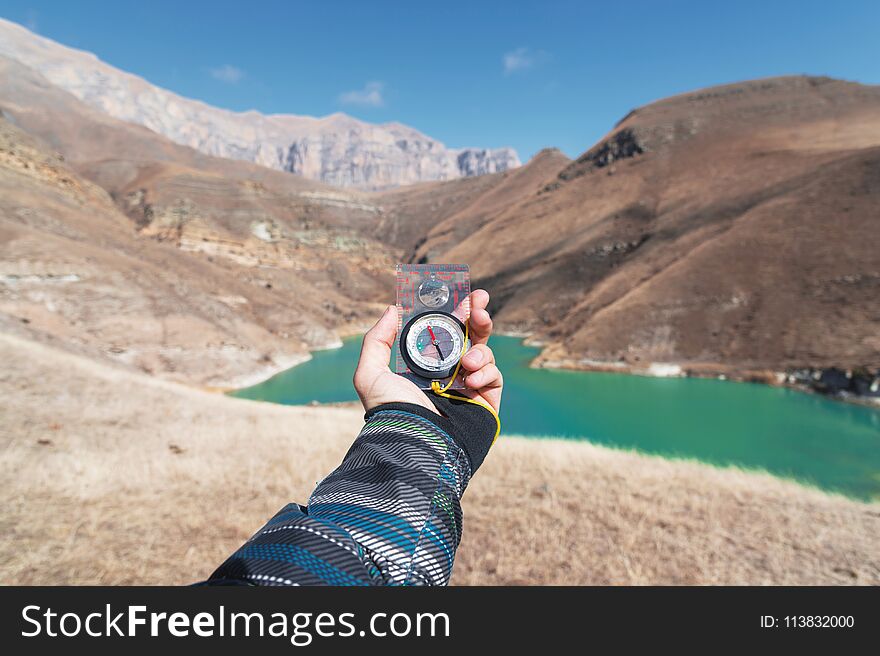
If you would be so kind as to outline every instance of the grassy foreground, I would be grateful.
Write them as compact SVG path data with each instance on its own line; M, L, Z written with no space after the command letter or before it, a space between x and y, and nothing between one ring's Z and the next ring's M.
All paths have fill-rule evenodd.
M17 337L0 333L0 478L5 502L0 510L0 584L185 584L203 578L287 501L305 502L314 484L336 466L361 425L361 412L346 408L285 407L224 397L119 369ZM860 503L762 475L621 452L582 443L504 437L496 445L464 497L465 532L453 576L453 584L880 584L880 504Z

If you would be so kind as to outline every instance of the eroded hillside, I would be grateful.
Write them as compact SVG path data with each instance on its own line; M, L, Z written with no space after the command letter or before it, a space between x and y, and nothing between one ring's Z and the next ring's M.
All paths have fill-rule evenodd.
M319 203L310 219L307 196L298 206L258 180L232 179L164 163L130 164L134 176L126 186L103 188L74 170L68 160L5 120L0 120L0 317L4 329L174 379L210 385L235 385L306 358L309 350L337 342L340 332L360 329L372 314L394 260L378 243L321 221ZM120 173L129 163L120 159L106 167Z
M783 369L802 366L879 367L880 359L880 214L880 88L823 78L786 77L728 85L663 100L630 113L602 141L573 162L556 163L556 171L548 171L546 153L518 171L491 178L494 184L427 221L427 236L409 243L413 260L470 262L475 279L493 291L493 306L501 326L530 333L547 344L541 362L566 366L642 366L652 362L678 362L697 369ZM466 193L473 187L451 182L385 196L410 221L425 216L447 196ZM513 177L530 180L501 195L497 192Z
M341 334L361 329L393 294L392 267L395 260L469 262L475 281L489 289L499 328L531 335L546 346L538 362L550 366L644 369L655 363L676 363L695 373L763 373L807 367L880 368L880 227L877 223L880 183L880 89L826 78L786 77L728 85L665 99L629 113L605 138L574 161L549 148L519 169L449 182L415 185L377 194L338 189L249 163L209 157L144 128L107 117L16 62L0 59L0 109L6 119L3 214L3 295L5 322L100 350L104 355L163 375L213 384L240 383L305 357L306 350L335 342ZM48 163L71 185L61 187L38 174ZM88 279L100 281L101 288L82 295ZM99 264L104 269L90 278L82 273ZM75 196L74 189L90 189L87 201Z

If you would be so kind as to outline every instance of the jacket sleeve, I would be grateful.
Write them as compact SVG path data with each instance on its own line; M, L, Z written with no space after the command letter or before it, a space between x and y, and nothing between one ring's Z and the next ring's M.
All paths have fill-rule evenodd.
M296 585L447 585L462 534L462 514L460 499L470 479L488 451L494 436L494 418L482 407L437 398L433 399L443 417L414 404L397 403L381 405L366 414L364 427L339 466L316 487L306 507L290 503L224 563L206 583L215 584Z

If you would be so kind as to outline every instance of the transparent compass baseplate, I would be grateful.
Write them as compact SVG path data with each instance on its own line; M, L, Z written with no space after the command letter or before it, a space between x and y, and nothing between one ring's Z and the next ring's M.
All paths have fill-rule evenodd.
M465 325L470 313L469 299L470 285L468 265L397 265L397 279L398 337L393 360L396 372L410 379L422 389L430 389L434 381L439 381L444 388L449 382L462 354L470 345L465 336ZM460 373L448 388L452 389L464 389Z

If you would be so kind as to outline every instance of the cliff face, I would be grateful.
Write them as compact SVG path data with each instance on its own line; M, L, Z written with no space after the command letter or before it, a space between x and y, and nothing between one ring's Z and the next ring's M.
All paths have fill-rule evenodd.
M428 181L449 180L498 172L518 167L520 163L513 149L451 149L411 128L399 124L371 125L341 114L335 114L324 119L315 119L316 125L306 125L290 117L277 117L283 125L276 135L266 137L267 141L277 144L277 158L258 154L252 161L336 186L375 190ZM228 157L226 145L216 144L215 155Z
M37 71L53 84L69 92L89 106L118 119L142 125L174 141L213 156L244 160L338 186L366 189L378 189L424 181L446 180L506 170L520 165L516 152L510 148L490 149L452 149L412 128L395 123L373 125L339 113L321 118L289 115L264 115L254 111L235 113L185 98L155 86L140 78L105 64L92 54L66 47L32 33L16 24L0 19L0 54Z

